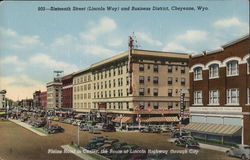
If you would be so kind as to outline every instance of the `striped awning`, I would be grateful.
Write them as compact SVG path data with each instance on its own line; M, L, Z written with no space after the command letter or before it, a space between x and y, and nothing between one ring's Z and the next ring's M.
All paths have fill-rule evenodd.
M142 117L141 120L141 122L179 122L179 121L178 117Z
M191 131L193 131L211 134L228 135L234 135L238 133L240 134L239 131L240 131L242 127L241 126L231 125L219 124L203 123L191 123L184 127L184 129Z
M132 117L127 116L123 116L122 118L118 116L119 117L117 117L111 121L113 122L120 123L120 122L124 123L128 123L131 122L132 118Z

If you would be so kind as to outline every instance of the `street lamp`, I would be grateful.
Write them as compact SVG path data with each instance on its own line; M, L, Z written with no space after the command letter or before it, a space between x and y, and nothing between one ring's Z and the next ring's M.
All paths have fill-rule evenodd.
M179 118L180 133L180 136L182 136L181 125L184 112L184 104L185 94L189 93L190 92L186 89L181 89L180 92L180 109L179 116L180 120Z

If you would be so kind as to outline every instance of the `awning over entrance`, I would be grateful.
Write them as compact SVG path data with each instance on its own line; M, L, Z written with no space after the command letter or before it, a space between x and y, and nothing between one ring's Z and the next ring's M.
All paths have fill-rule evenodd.
M184 127L184 129L192 131L201 132L209 134L213 134L226 135L234 135L238 133L242 127L240 126L232 125L218 124L202 123L191 123Z
M113 122L120 123L120 122L124 123L128 123L131 122L132 118L132 117L127 116L123 116L122 118L118 116L119 117L117 117L113 120L111 121Z
M141 122L179 122L179 121L178 117L143 117L142 119L141 117Z

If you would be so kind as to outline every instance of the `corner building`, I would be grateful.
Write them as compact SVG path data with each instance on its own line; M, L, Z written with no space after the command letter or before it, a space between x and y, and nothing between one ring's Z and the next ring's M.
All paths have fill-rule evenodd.
M142 123L174 122L178 122L178 118L180 103L180 95L179 91L182 89L189 89L189 76L188 61L189 57L187 54L163 52L133 49L131 61L132 72L129 72L128 61L129 57L129 53L125 52L91 65L90 67L81 71L75 73L73 79L73 106L76 111L81 112L88 112L91 110L96 110L109 116L110 117L117 117L119 114L123 116L124 123L129 122L136 123L138 117L136 116L140 115ZM189 95L186 95L185 101L186 111L188 110ZM129 92L130 84L132 88L132 92ZM170 119L164 117L172 117ZM130 73L132 78L130 79Z
M190 59L190 116L191 123L185 128L191 131L193 136L204 141L220 143L231 145L237 143L250 144L250 46L249 35L248 35L223 45L220 49L199 54L193 55Z

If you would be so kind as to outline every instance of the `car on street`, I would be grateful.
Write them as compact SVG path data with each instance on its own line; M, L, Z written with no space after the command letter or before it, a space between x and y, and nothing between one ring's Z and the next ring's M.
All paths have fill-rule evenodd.
M102 127L104 132L115 132L116 130L115 126L111 124L104 124L103 127Z
M49 127L48 128L44 127L44 130L48 132L49 134L53 134L57 133L64 132L64 130L61 126L57 125L53 125Z
M95 126L90 126L89 129L89 133L96 134L100 134L101 133L101 129Z
M235 146L230 148L230 149L226 151L226 153L228 156L232 156L242 158L240 159L245 160L250 159L250 147L249 145L245 145L237 144L239 145L235 145Z
M178 138L182 136L188 136L189 134L190 133L184 130L180 131L181 130L173 130L171 133L170 137L173 138Z
M187 148L187 147L198 148L199 148L199 143L192 137L188 136L185 136L177 138L174 142L174 144L179 146L183 146Z

